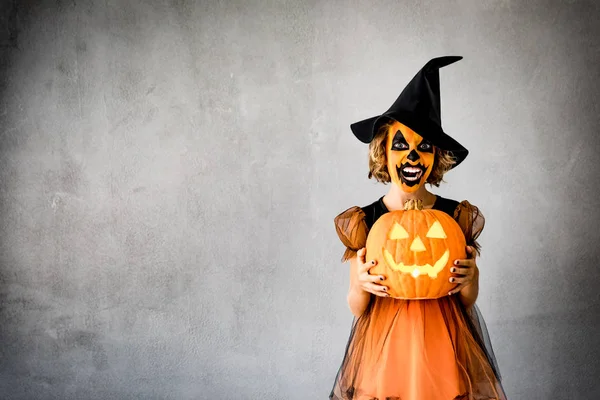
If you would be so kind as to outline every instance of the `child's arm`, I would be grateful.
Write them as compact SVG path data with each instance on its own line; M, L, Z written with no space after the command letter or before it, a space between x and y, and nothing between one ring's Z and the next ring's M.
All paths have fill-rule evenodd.
M356 257L352 258L350 262L350 286L347 299L350 309L355 317L360 317L364 312L368 306L371 299L371 294L388 298L387 287L379 283L386 278L381 275L372 275L368 273L369 269L376 265L377 261L373 260L367 262L365 259L366 251L364 247L358 250Z
M465 287L459 294L460 299L462 303L468 311L475 303L478 296L479 288L478 282L474 282L471 286Z
M478 296L479 288L479 270L476 263L477 252L473 246L466 246L467 258L455 260L454 264L450 271L452 272L451 282L457 283L457 286L449 292L449 295L457 294L462 303L468 310L475 302Z
M467 250L467 258L463 260L457 260L458 264L454 265L454 272L455 282L459 285L449 293L453 294L457 294L463 305L469 310L476 301L479 293L479 270L476 263L476 259L479 254L481 247L477 241L485 225L485 219L479 208L464 200L460 204L455 211L454 217L462 228L468 243Z
M471 262L471 266L468 268L473 270L469 272L473 275L472 276L471 281L464 287L460 291L458 295L460 300L468 311L475 303L477 299L479 291L479 270L476 264L476 252L473 248L468 246L467 250L469 258L466 260Z
M357 275L358 277L358 262L357 257L350 259L350 285L347 298L348 305L353 315L357 317L357 318L361 316L367 307L370 301L371 295L370 293L363 290L358 282Z

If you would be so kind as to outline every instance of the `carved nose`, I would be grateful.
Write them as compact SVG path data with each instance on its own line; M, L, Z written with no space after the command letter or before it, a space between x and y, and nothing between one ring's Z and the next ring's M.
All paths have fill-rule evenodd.
M420 236L416 236L412 243L411 242L410 250L414 252L418 252L425 251L426 249L425 245L423 243L419 237Z
M420 157L418 153L413 149L409 154L407 158L411 161L413 162L417 161Z

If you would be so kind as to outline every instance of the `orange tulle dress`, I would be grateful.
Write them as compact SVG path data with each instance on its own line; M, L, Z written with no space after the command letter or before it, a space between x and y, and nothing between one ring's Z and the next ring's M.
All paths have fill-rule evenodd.
M476 305L466 310L457 295L430 300L405 300L373 296L365 312L353 321L351 332L343 360L329 398L336 400L480 400L486 399L505 400L505 395L485 324ZM367 207L353 207L338 215L335 220L337 232L346 248L343 261L355 256L357 250L364 247L369 229L377 219L388 210L381 198ZM478 208L465 201L459 202L438 196L433 207L454 217L463 230L468 244L480 249L476 240L483 228L484 219Z

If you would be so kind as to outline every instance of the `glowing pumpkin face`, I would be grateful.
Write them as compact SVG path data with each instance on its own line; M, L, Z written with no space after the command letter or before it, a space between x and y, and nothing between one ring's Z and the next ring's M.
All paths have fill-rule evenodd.
M386 146L387 165L391 180L404 191L410 193L417 191L419 187L426 183L427 179L433 168L434 158L434 149L433 145L408 127L395 120L388 130Z
M452 262L456 259L466 258L466 243L464 235L458 223L451 217L442 211L430 209L413 209L389 212L380 217L372 227L367 238L367 259L375 259L379 262L370 270L370 274L381 274L387 277L385 284L391 297L409 299L430 299L444 296L457 285L449 281ZM412 204L407 207L416 207Z

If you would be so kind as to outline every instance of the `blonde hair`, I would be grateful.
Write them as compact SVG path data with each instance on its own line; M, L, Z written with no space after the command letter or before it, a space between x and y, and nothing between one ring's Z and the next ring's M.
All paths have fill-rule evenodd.
M381 125L373 139L369 145L369 170L368 179L372 178L385 184L390 182L391 180L387 166L386 148L388 128L393 124L392 120ZM432 170L427 179L426 183L439 187L441 182L443 182L443 175L452 168L456 161L451 151L444 150L434 145L435 152L434 163Z

